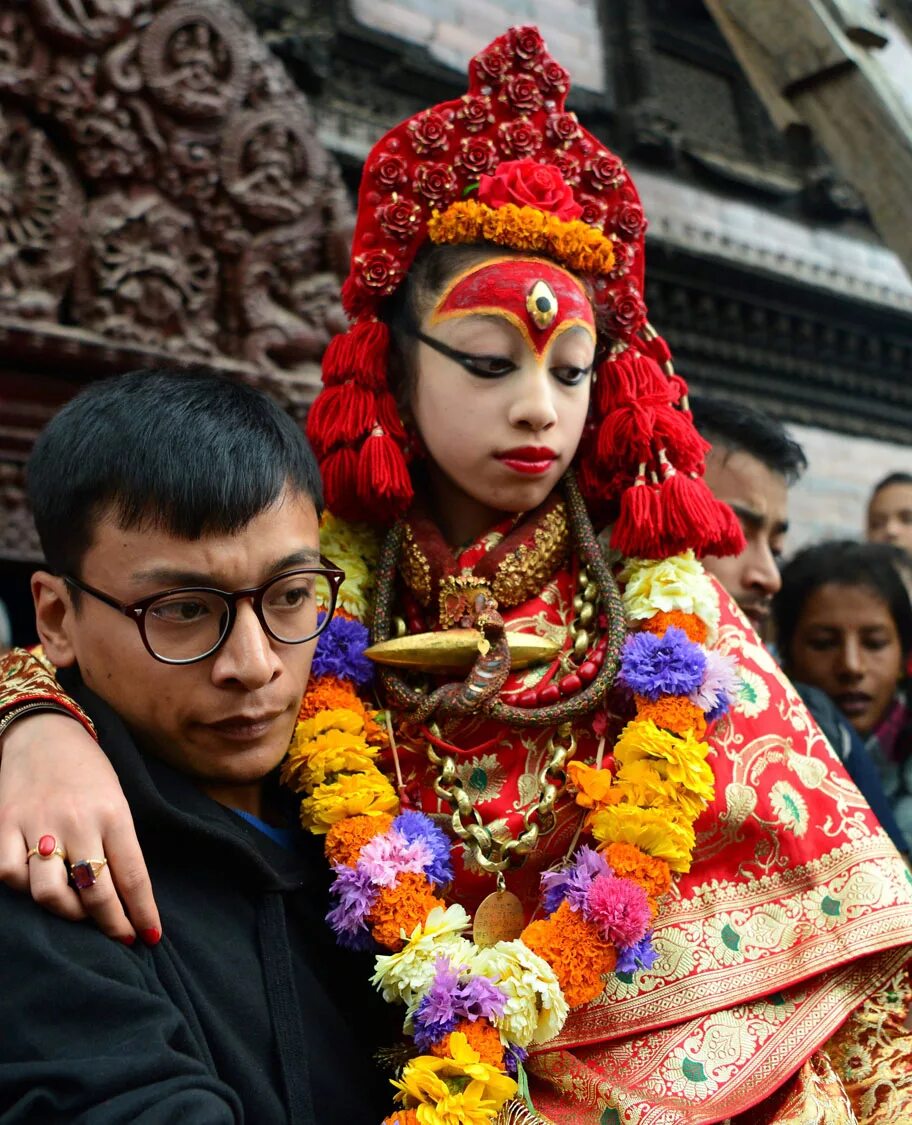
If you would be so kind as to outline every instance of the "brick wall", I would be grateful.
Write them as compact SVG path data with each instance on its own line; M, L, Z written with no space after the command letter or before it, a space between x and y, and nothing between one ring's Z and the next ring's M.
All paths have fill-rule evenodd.
M367 26L428 48L430 55L463 73L470 58L511 25L536 24L541 31L553 56L572 73L574 86L600 92L605 89L604 57L595 0L450 0L445 3L438 0L352 0L354 17Z
M821 539L837 537L859 537L863 535L867 502L872 486L891 471L912 472L912 445L896 445L871 439L859 438L801 425L789 425L788 429L803 447L809 462L809 468L803 479L790 492L790 530L787 548L789 554L801 546Z

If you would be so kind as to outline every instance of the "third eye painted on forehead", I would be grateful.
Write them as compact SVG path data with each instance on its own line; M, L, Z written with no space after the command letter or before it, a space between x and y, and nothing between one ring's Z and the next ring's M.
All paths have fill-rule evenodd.
M530 258L503 258L475 265L463 271L450 281L439 298L429 318L429 328L454 319L480 315L505 320L517 330L539 360L554 339L575 327L581 327L594 343L596 339L595 320L590 300L581 282L567 271L544 259Z

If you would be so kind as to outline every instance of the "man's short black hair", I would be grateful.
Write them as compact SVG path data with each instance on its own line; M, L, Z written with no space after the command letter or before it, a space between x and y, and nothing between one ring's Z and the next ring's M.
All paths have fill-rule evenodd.
M912 485L912 473L901 471L896 471L890 473L876 484L872 490L871 495L871 499L878 494L881 490L894 485Z
M902 576L904 566L908 566L908 557L902 549L888 544L860 542L853 540L834 540L813 545L800 550L781 570L782 587L773 598L772 608L777 640L786 668L789 663L795 628L806 602L818 588L830 584L869 589L886 604L895 623L904 655L912 654L912 604Z
M807 467L807 460L802 448L789 434L779 421L764 412L738 401L703 395L692 395L689 400L695 426L701 435L713 445L734 452L746 452L784 478L789 485L796 482Z
M83 556L91 544L96 521L109 509L123 528L154 526L181 538L194 539L204 534L235 533L271 505L287 485L311 498L319 515L323 506L319 468L301 429L267 394L209 372L172 370L142 370L91 384L62 408L37 439L27 470L29 499L48 567L57 573L78 575Z

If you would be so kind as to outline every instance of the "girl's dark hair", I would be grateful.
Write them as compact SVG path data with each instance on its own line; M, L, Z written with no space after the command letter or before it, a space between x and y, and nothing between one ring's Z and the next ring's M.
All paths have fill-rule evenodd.
M798 552L781 570L782 587L773 599L772 609L778 642L786 667L790 660L792 643L797 622L808 599L816 590L827 584L867 588L885 603L897 628L904 656L912 653L912 605L903 577L903 566L908 567L908 556L900 549L886 544L862 543L852 540L836 540L813 545Z

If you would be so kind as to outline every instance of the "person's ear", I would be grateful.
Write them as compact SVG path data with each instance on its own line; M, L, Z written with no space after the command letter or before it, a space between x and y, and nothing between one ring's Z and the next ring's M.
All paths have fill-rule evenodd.
M75 623L75 612L70 593L63 578L44 571L37 571L31 577L31 587L35 610L37 632L48 659L58 668L73 666L76 661L75 648L72 640Z

